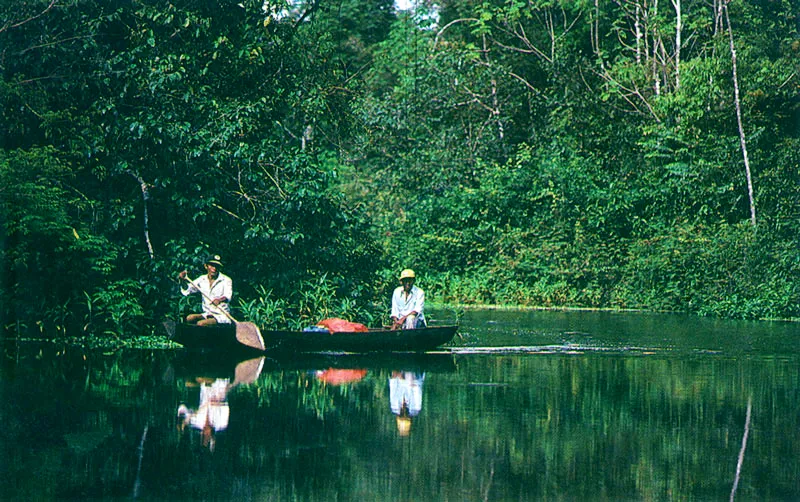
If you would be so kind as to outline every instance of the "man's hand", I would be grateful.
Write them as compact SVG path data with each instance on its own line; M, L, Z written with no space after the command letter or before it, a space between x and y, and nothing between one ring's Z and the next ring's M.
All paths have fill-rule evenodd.
M179 280L185 280L185 279L187 275L187 271L186 270L182 270L178 275Z

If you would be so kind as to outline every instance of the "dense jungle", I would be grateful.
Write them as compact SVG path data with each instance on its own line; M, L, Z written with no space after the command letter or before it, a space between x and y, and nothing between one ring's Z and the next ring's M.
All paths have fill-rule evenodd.
M797 319L800 307L800 0L654 0L422 0L398 6L391 0L176 0L33 0L0 5L0 238L4 332L127 339L158 331L160 322L196 306L178 294L177 273L184 268L199 276L207 253L221 254L235 287L234 314L267 327L334 315L371 324L384 322L399 270L412 267L430 302L461 307L473 305L634 309L747 319Z

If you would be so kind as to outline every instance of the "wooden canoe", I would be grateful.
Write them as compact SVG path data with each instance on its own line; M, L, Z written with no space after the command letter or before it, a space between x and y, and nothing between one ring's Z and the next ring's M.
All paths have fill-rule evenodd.
M251 347L242 343L237 336L237 326L232 323L207 326L199 326L171 321L165 321L164 326L168 336L171 340L190 350L212 351L217 354L229 354L240 355L244 353L254 354L264 352L257 348Z
M352 353L375 352L420 352L434 349L452 340L459 326L451 326L437 326L411 330L371 329L367 332L338 332L334 333L274 330L261 330L266 350L271 351L307 352L347 352ZM171 339L189 349L206 350L223 353L254 349L241 344L236 338L235 326L231 324L221 324L203 327L178 323L166 322L165 326Z
M262 331L265 345L269 350L299 352L348 352L352 353L373 352L420 352L434 349L451 341L457 332L458 326L437 326L411 330L371 329L367 332L337 332L333 333L319 332L306 332L271 330Z

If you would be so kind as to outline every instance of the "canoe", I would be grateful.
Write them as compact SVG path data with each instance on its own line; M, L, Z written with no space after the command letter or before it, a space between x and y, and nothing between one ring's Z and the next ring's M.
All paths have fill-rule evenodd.
M434 349L452 340L459 326L437 326L411 330L370 329L366 332L338 332L334 333L274 330L261 331L267 351L310 352L350 352L354 353L373 352L420 352ZM180 323L164 322L169 338L188 349L210 350L219 353L256 350L237 341L235 327L231 324L220 324L202 327Z
M164 325L169 339L191 350L212 351L216 354L230 354L234 355L263 353L263 351L245 345L238 340L236 334L236 325L231 323L208 326L199 326L169 321L165 321Z
M308 332L269 330L262 331L265 346L269 349L277 351L306 352L350 352L354 353L369 352L419 352L434 349L451 341L457 332L458 325L448 326L430 326L426 328L406 330L371 329L366 332Z

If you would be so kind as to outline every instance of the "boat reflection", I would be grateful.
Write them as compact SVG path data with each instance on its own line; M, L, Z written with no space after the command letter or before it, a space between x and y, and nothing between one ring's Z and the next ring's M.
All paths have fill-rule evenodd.
M302 429L313 423L307 430L317 434L337 423L352 423L375 402L377 415L364 421L365 425L374 419L372 431L384 430L384 437L409 437L423 408L423 388L432 375L456 372L455 358L449 353L346 354L342 353L319 353L288 357L261 357L240 362L219 356L202 358L186 353L173 361L178 384L185 389L177 405L178 429L189 438L194 438L207 450L214 451L220 435L226 431L225 443L249 443L245 436L258 437L266 433L257 425L266 422L294 423ZM232 394L234 387L248 385L248 389ZM235 421L235 427L229 426L240 415L247 418Z
M456 371L453 354L447 353L411 353L407 352L387 353L368 353L364 354L348 353L321 352L317 353L289 354L291 355L279 354L267 358L264 369L265 373L271 371L275 372L296 370L303 371L329 371L333 369L359 371L367 371L369 375L398 371L422 373L427 372L448 373Z
M267 366L276 374L284 374L299 371L323 386L313 386L303 385L303 392L307 395L318 393L327 393L326 387L331 388L361 385L364 392L386 397L385 391L376 390L388 384L388 406L395 423L398 437L410 436L414 419L421 413L423 401L423 385L428 373L450 373L457 370L452 354L440 353L396 353L364 354L318 353L316 354L305 354L301 357L278 359L268 359ZM338 398L346 400L352 398L355 406L359 406L358 398L353 394L344 394ZM308 403L327 402L327 399L303 399ZM318 414L323 414L325 410L313 410ZM343 408L339 408L342 413L347 413Z

